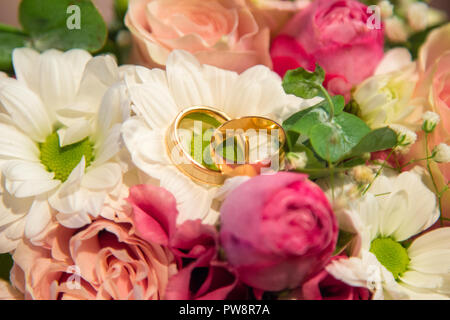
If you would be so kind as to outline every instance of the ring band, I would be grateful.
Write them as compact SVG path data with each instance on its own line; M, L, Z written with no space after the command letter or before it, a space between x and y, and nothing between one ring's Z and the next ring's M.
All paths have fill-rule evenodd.
M286 140L286 135L281 125L268 118L256 116L249 116L231 120L226 114L218 110L204 106L197 106L186 109L179 113L174 121L168 129L165 137L167 151L172 162L180 171L197 182L219 186L223 184L226 178L236 176L255 176L270 168L277 172L284 158L284 147ZM213 132L207 142L209 149L205 148L203 139L205 133L203 125ZM209 152L212 168L203 162L205 150ZM195 151L201 152L200 161ZM201 137L200 141L194 140L196 136ZM181 139L184 132L187 139ZM201 148L196 147L195 143L199 143ZM232 154L232 160L229 156L230 149ZM200 128L196 127L200 122ZM231 139L233 142L230 147Z

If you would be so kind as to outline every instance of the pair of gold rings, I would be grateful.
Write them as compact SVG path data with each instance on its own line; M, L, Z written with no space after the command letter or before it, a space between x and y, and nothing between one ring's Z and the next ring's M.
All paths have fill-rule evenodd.
M267 171L278 171L280 165L284 159L284 148L286 137L284 130L278 123L268 118L256 116L250 116L232 119L224 113L216 109L204 106L187 108L179 113L169 128L166 134L166 148L172 162L181 172L198 182L211 185L222 185L227 178L235 176L254 176Z

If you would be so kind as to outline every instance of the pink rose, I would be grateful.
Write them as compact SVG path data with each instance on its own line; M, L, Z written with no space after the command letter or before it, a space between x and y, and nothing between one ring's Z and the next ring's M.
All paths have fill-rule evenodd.
M310 6L300 12L286 24L281 33L272 43L271 54L275 71L283 77L287 70L302 67L312 71L316 63L323 67L327 74L325 86L334 94L343 94L349 101L351 88L372 75L383 56L384 41L383 26L379 29L368 28L370 16L365 5L355 0L314 0Z
M138 235L150 243L156 242L168 247L171 253L175 256L179 272L171 277L164 297L171 300L212 299L216 300L229 298L241 292L241 286L237 280L235 272L228 264L218 260L218 233L214 227L202 224L200 220L189 220L176 227L176 220L178 213L175 199L172 194L163 189L148 185L140 185L131 188L129 201L132 206L132 216Z
M370 293L368 289L361 287L353 287L335 278L324 269L322 271L310 278L302 285L301 294L301 299L306 300L370 300ZM335 257L333 259L341 259L344 257Z
M278 291L298 287L309 276L317 272L327 264L335 248L338 234L337 220L324 193L317 185L307 179L306 175L294 173L280 172L274 175L264 175L253 178L234 189L224 202L221 209L221 228L220 232L221 242L228 260L236 269L241 281L254 288L267 291Z
M256 19L250 9L245 0L130 0L128 12L125 19L126 24L133 36L133 51L131 59L133 63L137 63L150 67L163 67L170 52L175 49L181 49L191 52L203 64L213 65L221 68L241 72L254 65L261 64L271 67L271 61L269 52L270 32L261 19Z
M35 246L28 242L19 243L13 257L15 262L11 274L12 284L25 294L25 299L79 299L83 300L102 299L135 299L143 300L163 298L169 277L176 272L174 257L167 249L159 245L149 243L132 234L131 224L98 219L82 230L68 229L56 224L51 229L44 240L43 246Z
M450 23L444 26L431 32L429 36L419 52L419 57L418 61L420 78L415 93L415 98L422 98L425 111L431 111L440 115L440 122L434 131L429 137L429 153L430 155L434 147L441 143L450 144ZM432 163L432 171L439 189L443 190L444 186L450 181L450 163L442 164L436 164ZM412 159L424 159L426 154L424 134L420 133L417 141L411 149L411 151L403 160L406 162ZM446 218L450 218L450 191L446 191L442 199L443 214ZM424 167L427 163L423 161L421 163Z

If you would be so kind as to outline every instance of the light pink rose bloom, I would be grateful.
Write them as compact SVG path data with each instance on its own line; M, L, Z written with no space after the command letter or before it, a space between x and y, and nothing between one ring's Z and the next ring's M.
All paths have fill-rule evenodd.
M298 287L306 278L319 271L327 264L335 248L338 234L337 220L323 191L315 184L307 179L307 175L285 172L280 172L273 175L262 175L251 179L241 185L231 192L224 202L221 209L221 227L220 232L221 242L229 262L236 269L241 281L254 288L267 291L279 291Z
M300 12L286 24L278 37L274 39L271 49L274 70L282 76L288 70L300 67L313 71L316 63L323 67L327 74L325 86L334 94L344 95L349 101L351 88L360 83L373 74L384 54L384 44L383 25L378 29L369 28L371 14L367 10L367 6L355 0L315 0L305 9Z
M11 274L12 284L25 295L25 299L79 299L83 300L100 299L134 299L138 300L163 299L170 275L176 274L176 267L174 257L166 247L156 244L147 242L136 236L130 220L114 221L100 219L93 222L84 229L68 229L54 223L46 232L46 236L42 241L42 246L36 246L24 241L19 244L13 256L14 264Z
M245 293L237 279L235 272L226 262L219 261L218 252L219 247L218 232L213 226L202 224L201 220L189 220L180 225L176 226L176 220L178 213L176 206L176 201L172 194L163 189L148 185L139 185L131 188L129 201L132 206L132 218L136 227L136 232L144 239L152 243L159 243L168 247L176 259L179 272L170 278L166 291L165 298L171 300L193 300L200 299L221 300L236 297L242 298ZM199 271L205 277L198 277Z
M125 22L133 36L133 48L131 56L131 62L141 64L150 68L155 67L162 68L165 64L169 53L176 48L191 52L203 64L207 64L234 71L241 72L252 66L259 64L271 67L271 61L269 52L270 32L269 28L262 24L264 20L255 18L250 8L245 0L130 0L129 9L125 18Z
M444 26L431 32L425 43L420 50L418 62L420 77L416 90L415 97L422 97L425 111L431 111L440 115L440 122L433 133L429 137L429 155L435 147L441 143L450 144L450 23ZM450 180L450 163L442 164L436 164L432 163L432 172L441 191ZM426 154L424 134L421 133L415 145L411 148L411 152L403 160L406 162L412 159L424 159ZM446 218L450 218L450 191L447 191L442 198L443 214ZM427 164L424 161L420 163L424 166Z

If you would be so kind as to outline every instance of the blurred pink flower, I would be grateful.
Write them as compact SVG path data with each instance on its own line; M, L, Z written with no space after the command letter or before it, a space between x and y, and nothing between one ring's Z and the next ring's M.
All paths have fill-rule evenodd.
M429 155L434 148L441 143L450 144L450 23L431 32L425 43L420 50L418 61L420 78L416 89L415 96L423 99L424 111L431 111L437 113L440 117L440 121L433 133L429 137ZM450 163L439 164L432 163L432 171L440 191L450 182ZM411 151L403 160L406 162L412 159L420 159L425 158L426 152L424 134L420 133L417 141L411 149ZM450 218L450 191L447 191L442 198L443 214L446 218ZM420 163L425 166L425 160Z
M287 70L301 67L313 71L316 63L323 67L327 74L325 86L334 94L344 95L348 102L352 87L360 83L374 73L375 69L383 57L384 37L382 23L379 28L369 28L370 16L366 6L355 0L315 0L305 9L300 12L286 24L278 37L274 39L271 49L271 54L275 71L283 77Z
M269 52L270 32L269 28L264 24L263 19L256 18L246 0L183 0L130 0L128 12L125 19L126 24L133 36L133 49L131 62L141 64L148 67L163 67L170 52L175 49L190 51L203 64L207 64L234 71L242 72L252 66L262 64L271 67L271 61Z
M274 291L296 288L307 278L325 266L331 257L336 245L338 230L336 218L323 191L303 174L280 172L273 175L266 175L258 176L244 183L231 192L224 202L221 209L221 242L229 262L237 271L241 281L259 290Z

